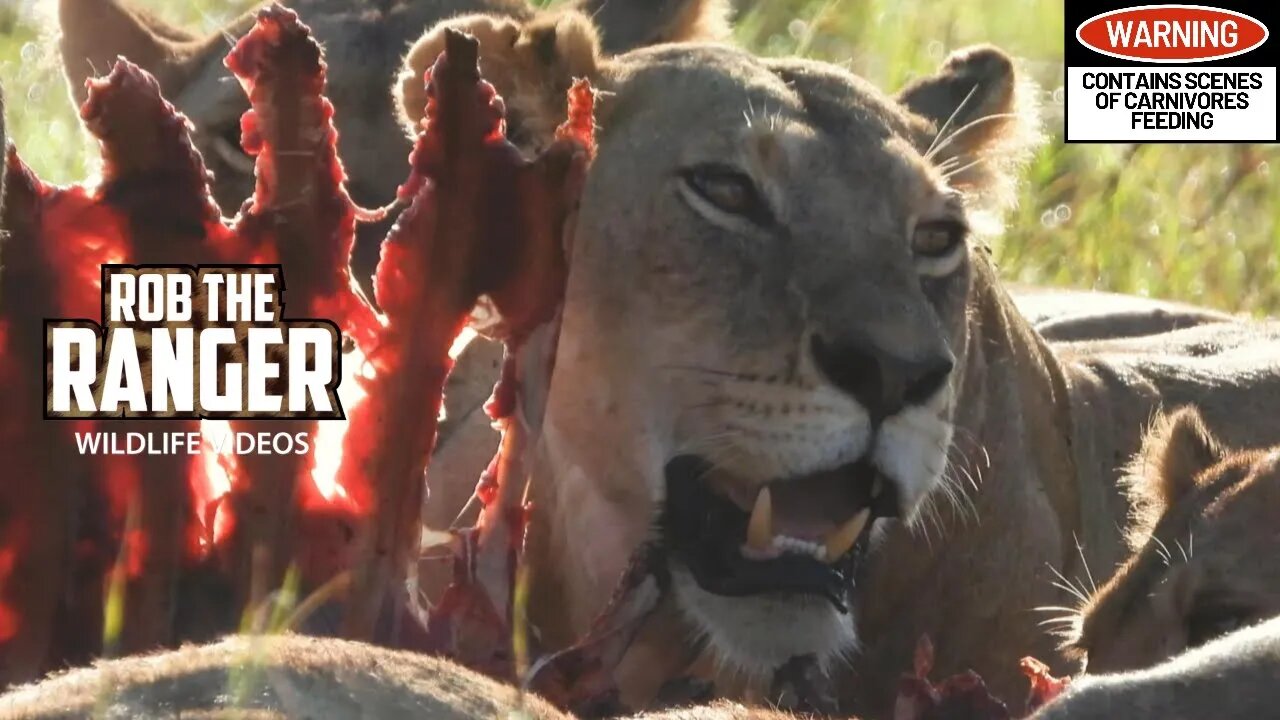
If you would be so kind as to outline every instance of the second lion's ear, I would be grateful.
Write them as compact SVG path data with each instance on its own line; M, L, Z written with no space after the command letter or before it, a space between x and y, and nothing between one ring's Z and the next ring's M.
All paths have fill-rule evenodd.
M424 112L426 100L424 75L443 49L445 30L450 29L464 31L480 41L480 67L483 77L495 86L507 105L509 135L516 143L529 149L535 149L548 142L565 116L567 91L577 77L595 81L599 77L600 42L598 33L590 18L576 10L539 13L525 22L489 15L462 16L438 24L414 43L405 58L394 91L403 126L410 135L416 134Z
M1125 536L1131 549L1136 550L1144 545L1164 513L1195 490L1208 469L1221 462L1227 451L1209 429L1195 406L1187 406L1168 413L1161 413L1147 430L1141 448L1127 468L1122 483L1131 504L1131 522Z
M1188 406L1162 417L1154 423L1143 442L1141 460L1149 493L1154 501L1167 508L1197 487L1197 478L1224 458L1224 450L1207 426L1196 408Z

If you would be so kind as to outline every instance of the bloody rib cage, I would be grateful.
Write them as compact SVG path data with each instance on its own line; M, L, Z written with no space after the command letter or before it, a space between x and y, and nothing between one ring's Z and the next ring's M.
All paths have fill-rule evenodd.
M593 91L581 80L569 91L567 119L545 152L529 161L506 140L502 102L478 73L476 41L454 32L427 77L428 105L398 200L403 209L385 242L375 277L375 307L355 285L348 266L357 223L382 217L354 206L344 186L321 50L293 12L274 5L225 59L252 101L242 121L243 147L256 158L256 189L234 220L226 221L209 193L207 168L190 142L188 121L163 99L154 78L124 59L91 86L80 116L102 147L103 173L94 184L61 188L42 183L10 148L6 157L0 275L0 626L0 688L102 655L141 651L263 626L273 590L308 598L278 624L289 629L329 597L340 600L341 621L317 628L353 638L441 653L501 679L518 680L562 707L588 714L622 713L612 673L642 622L659 610L669 581L659 547L639 547L606 610L579 644L526 667L513 646L517 568L530 509L524 504L528 453L540 430L542 406L521 388L549 383L569 255L568 227L594 148ZM285 316L331 318L352 343L343 361L346 421L230 421L233 429L313 434L312 451L303 455L91 456L77 452L74 432L121 427L120 420L43 421L44 318L95 317L101 303L101 265L281 264L288 283ZM452 344L479 303L489 312L485 331L506 343L507 356L488 411L504 433L498 454L475 488L483 509L476 527L434 536L454 554L454 583L427 613L408 590L422 535L419 510ZM932 649L925 641L900 687L896 720L1001 720L1009 714L972 673L931 684ZM774 681L804 709L828 709L828 687L802 662L781 667ZM1028 664L1034 706L1052 698L1063 684ZM209 420L150 420L151 432L190 432ZM672 691L684 699L703 686L677 677Z
M593 150L593 93L583 81L570 91L568 120L543 155L527 160L505 139L502 103L477 71L477 42L455 32L429 75L429 105L398 200L404 209L385 242L375 278L376 309L359 291L347 269L357 222L378 215L357 209L345 190L320 49L292 10L267 7L225 60L252 102L242 121L243 146L256 158L256 191L233 221L225 221L210 195L206 167L191 143L189 122L161 97L156 80L123 58L105 78L91 81L81 119L100 143L104 172L95 184L60 188L43 183L9 150L0 295L0 527L0 687L103 654L140 651L261 625L269 593L282 587L341 600L342 621L330 628L348 637L449 652L477 614L508 624L512 578L524 528L522 451L538 431L540 408L524 408L518 383L548 381L550 356L523 363L525 340L540 336L539 353L553 348L567 266L566 227ZM287 284L285 316L331 318L352 343L343 363L346 422L305 420L232 421L233 429L320 434L304 455L81 456L73 432L121 427L118 420L41 421L45 318L96 317L100 300L100 265L107 264L282 264ZM505 432L500 453L478 489L486 505L477 528L457 534L452 544L462 559L451 603L430 616L431 633L400 626L413 617L404 587L419 548L423 473L433 445L450 347L481 297L495 313L490 333L507 343L508 360L489 411ZM488 656L461 659L510 678L509 632ZM149 431L195 431L205 419L149 420Z

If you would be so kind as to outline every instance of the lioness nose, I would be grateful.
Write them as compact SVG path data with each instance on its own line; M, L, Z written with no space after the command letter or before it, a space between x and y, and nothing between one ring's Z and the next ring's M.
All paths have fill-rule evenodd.
M812 353L817 367L830 381L865 407L875 423L902 410L906 406L920 404L928 400L946 383L954 363L951 353L933 355L921 360L905 359L880 350L865 342L849 341L834 341L815 335L812 340Z

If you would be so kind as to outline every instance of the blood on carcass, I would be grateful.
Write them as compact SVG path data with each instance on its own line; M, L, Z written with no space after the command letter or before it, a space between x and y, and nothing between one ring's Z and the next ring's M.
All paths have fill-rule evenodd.
M381 322L357 291L348 263L355 237L357 209L345 189L345 173L338 157L332 105L323 95L326 71L320 48L294 12L273 6L260 12L254 28L238 41L224 61L249 97L251 109L241 117L242 147L256 159L255 191L234 224L229 253L241 262L282 264L288 289L284 318L325 318L334 321L344 334L365 348L372 344ZM371 504L371 480L361 475L336 480L341 492L325 492L317 483L328 483L337 468L317 468L315 454L239 454L238 469L229 500L238 527L233 540L238 572L255 571L266 575L266 588L279 584L289 564L299 562L304 586L316 587L332 576L349 556L349 542ZM314 437L320 425L315 419L231 420L231 432L306 434ZM262 598L240 597L238 603L257 602Z
M20 617L14 608L6 604L0 604L0 642L8 641L16 635L20 622ZM14 547L0 548L0 583L7 580L11 581L17 552Z
M115 261L136 264L205 264L220 260L219 249L228 245L230 233L208 191L208 172L190 137L191 125L162 95L155 79L134 65L119 61L107 77L89 81L89 95L79 114L86 127L98 141L104 164L101 178L93 193L95 211L113 219L119 227L121 256ZM194 500L198 488L207 484L203 464L189 455L117 455L101 459L103 482L111 501L110 528L125 528L127 513L135 513L134 527L121 536L115 562L124 563L124 632L118 648L124 652L140 651L174 642L178 635L170 620L175 600L171 585L185 567L199 562L202 548L190 541L202 524L203 513ZM198 419L159 419L147 426L150 432L199 432ZM97 430L122 430L121 421L97 421ZM44 228L45 236L62 239L66 232L56 226ZM86 309L70 317L95 317L96 309Z
M340 479L362 474L386 478L371 527L378 535L364 539L378 550L379 562L365 569L367 584L381 587L391 568L407 562L405 538L417 538L422 474L432 446L444 379L452 363L448 351L479 299L487 297L501 318L491 334L505 341L511 368L529 334L553 321L563 294L567 268L565 230L593 149L592 94L584 82L573 91L568 127L543 155L528 161L505 137L503 106L493 87L479 77L477 42L458 33L447 33L445 51L427 74L427 109L410 158L411 175L397 192L407 206L384 244L374 288L387 323L367 355L374 377L362 381L369 399L351 412L352 430L345 439ZM501 644L468 650L458 643L460 627L476 617L509 619L515 557L523 535L523 437L507 419L499 453L476 487L485 506L477 531L458 544L466 562L456 562L455 586L432 613L427 636L451 638L444 651L478 656L459 658L475 666L492 667L494 655L504 655ZM377 598L369 598L348 617L348 630L367 628L376 613ZM515 392L507 371L494 396ZM513 394L503 413L513 414L517 403Z
M624 714L628 709L623 706L616 671L644 624L662 608L662 603L667 600L670 579L664 554L654 543L644 543L633 553L606 606L593 622L588 632L571 647L544 657L530 669L523 680L531 689L557 706L586 717L604 717Z
M981 677L971 671L954 675L936 684L928 679L934 660L934 648L928 636L922 636L918 642L913 661L913 671L901 677L892 720L1009 720L1012 716L1004 703L991 695Z
M251 516L237 523L235 511L264 506L228 501L229 491L251 496L254 490L280 500L268 520L278 529L298 504L292 491L299 477L309 478L309 457L286 456L287 469L259 457L81 456L72 444L75 431L119 428L119 421L42 422L43 318L97 318L101 305L101 265L111 263L193 265L289 262L290 310L340 321L349 335L368 337L377 317L351 288L346 263L356 211L342 188L328 103L318 94L324 78L318 48L291 12L276 7L263 12L243 47L262 49L263 67L237 55L237 69L253 82L252 142L260 158L259 196L233 227L224 221L208 190L208 172L190 140L191 125L162 98L154 78L126 61L119 61L106 77L92 81L80 117L99 142L104 161L101 179L96 185L57 188L41 183L13 153L8 157L3 280L0 284L0 403L15 410L0 417L0 447L9 470L0 483L0 548L16 557L0 578L0 605L6 618L22 618L0 647L0 682L26 679L51 666L87 659L101 633L102 590L108 570L119 559L126 580L123 651L140 650L190 637L174 607L193 575L220 575L235 587L247 587L248 557L264 534ZM154 432L196 431L198 419L157 420L146 427ZM124 532L129 508L136 508L137 530ZM288 537L265 537L289 550ZM234 619L238 613L228 606L221 615Z
M4 329L0 353L0 453L6 468L0 475L0 551L13 559L0 568L0 613L12 623L0 648L0 683L29 679L68 658L87 659L88 643L82 639L51 653L58 631L74 626L100 635L101 579L116 550L95 544L95 553L77 552L78 545L89 538L111 541L101 530L107 523L93 520L110 502L112 487L83 481L89 466L76 452L66 425L43 422L44 318L96 316L98 304L98 263L119 261L125 256L123 227L118 219L101 210L84 188L58 189L39 181L10 148L5 163L6 176L0 275L0 324ZM75 625L64 613L69 596L97 606L97 615ZM82 582L84 567L97 579L92 583ZM51 224L60 232L47 236L41 230ZM77 512L90 522L72 523Z
M509 360L492 407L507 430L491 476L479 486L489 501L458 570L459 584L432 619L456 625L453 639L478 648L472 655L500 658L514 570L529 516L523 495L525 449L536 435L542 407L526 406L522 389L549 379L567 268L567 228L592 152L592 90L583 82L571 91L569 119L548 151L529 161L504 139L501 101L478 74L475 41L451 36L445 58L433 69L431 105L401 196L407 207L384 246L375 285L380 314L358 293L347 267L357 221L376 215L355 207L344 188L320 49L291 10L265 8L226 60L250 97L253 110L242 119L245 149L257 157L256 193L230 224L210 197L206 167L190 141L191 125L162 98L155 80L124 59L91 86L81 117L99 141L105 163L100 183L58 189L41 183L13 153L7 159L6 240L0 290L0 406L21 410L0 415L0 451L8 470L0 484L0 558L0 625L0 684L27 679L52 666L84 661L101 648L103 593L108 578L124 585L125 626L115 648L128 652L231 631L242 611L259 598L251 588L277 586L286 564L300 566L305 591L347 571L355 575L346 605L346 634L371 640L387 593L400 592L418 542L423 469L431 452L450 348L479 298L486 298L501 320L487 331L508 344ZM332 443L341 453L290 455L92 457L75 452L74 432L118 426L118 420L40 421L44 318L97 318L102 291L100 266L107 263L194 264L280 263L288 278L288 314L334 320L354 345L346 377L359 391ZM212 429L224 420L159 419L150 430ZM315 431L314 420L290 418L270 421L275 431ZM471 620L497 617L485 632L463 637L479 627ZM270 549L265 578L258 577L262 547Z

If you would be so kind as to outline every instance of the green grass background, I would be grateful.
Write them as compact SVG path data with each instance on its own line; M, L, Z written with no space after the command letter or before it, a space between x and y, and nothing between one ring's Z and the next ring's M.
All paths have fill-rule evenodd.
M970 43L993 42L1015 55L1040 86L1049 139L1027 169L1019 203L996 250L1005 277L1033 283L1102 289L1181 299L1229 310L1259 314L1280 314L1280 145L1065 145L1061 142L1063 0L740 0L736 38L749 48L766 55L803 55L842 64L890 90L936 67L949 51ZM0 0L0 81L6 87L11 135L25 158L46 179L66 183L83 177L91 154L77 124L45 30L52 0ZM175 23L211 31L252 4L240 0L135 0Z

